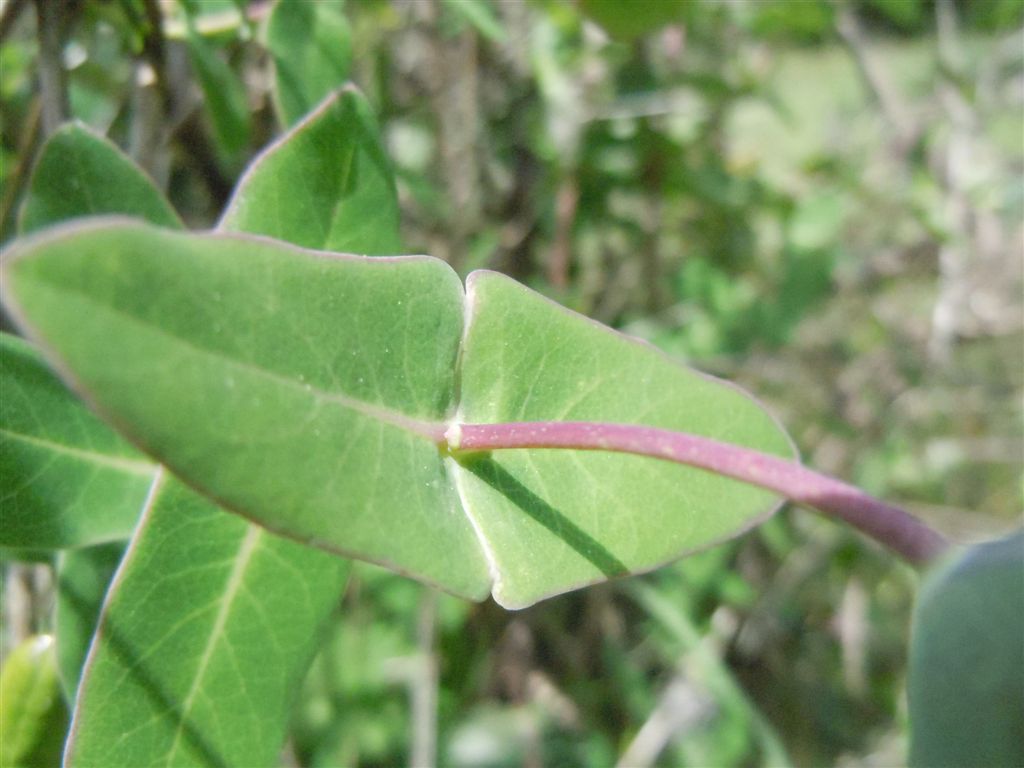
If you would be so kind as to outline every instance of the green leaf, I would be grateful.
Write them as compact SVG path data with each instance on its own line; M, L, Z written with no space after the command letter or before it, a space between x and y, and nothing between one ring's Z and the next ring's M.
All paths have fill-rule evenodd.
M274 6L267 21L266 44L274 64L275 75L273 93L275 109L282 124L287 127L295 124L327 95L347 80L351 63L351 31L343 13L343 2L339 0L320 0L314 3L297 0L280 0Z
M218 146L229 159L235 157L247 146L249 139L249 109L244 85L226 61L220 57L211 44L197 32L190 20L186 36L189 59L202 89L205 102Z
M67 701L74 701L83 665L94 633L96 629L104 596L125 549L124 543L119 541L95 546L69 550L61 553L57 567L56 611L57 646L57 660L60 679Z
M626 3L621 0L581 0L580 6L584 14L602 26L611 36L628 41L652 32L670 23L682 21L688 9L684 0L635 0Z
M178 228L182 226L180 219L150 179L115 146L83 125L72 122L58 129L42 147L20 215L19 231L24 234L75 217L118 213L141 218L165 227Z
M1001 540L974 546L933 573L922 588L914 614L908 688L911 731L910 765L930 768L942 766L1024 766L1024 560L1024 530Z
M163 34L168 40L184 40L193 29L205 38L221 39L226 37L234 39L245 32L250 23L245 16L244 0L181 0L161 7Z
M147 727L151 740L122 745L120 729L100 730L82 746L85 761L91 749L102 764L127 750L124 765L174 760L166 732L180 726L172 700L165 709L151 698L147 682L166 674L167 663L194 668L201 653L249 630L246 617L235 617L210 630L202 649L178 648L174 661L149 660L125 667L116 682L102 675L90 676L83 685L78 717L95 718L100 702L114 690L125 711L139 718L154 717ZM318 625L337 597L344 562L314 550L285 543L267 547L269 554L253 558L261 570L253 600L284 622L296 622L297 631ZM58 654L65 690L73 696L107 585L121 549L118 544L67 551L60 560L58 588ZM271 764L280 746L280 736L287 718L280 684L254 691L249 706L234 714L228 730L209 734L202 742L209 752L196 758L200 763L217 764L216 755L262 754L258 762ZM278 644L267 654L266 643L274 641L271 635L251 639L245 656L262 658L275 667L277 678L291 690L304 673L317 636L313 631L287 645ZM208 506L207 514L190 528L195 542L216 541L225 549L240 551L244 540L270 538L255 527ZM145 633L133 630L128 643L174 630L191 621L201 635L204 627L195 625L192 602L168 603L163 611L149 615ZM238 693L246 684L245 678L227 686L207 685L197 673L195 682L209 708L228 711L237 708ZM217 562L206 562L203 549L179 540L175 549L161 549L168 558L186 564L197 574L222 565L219 553L206 550ZM152 560L135 558L121 571L120 584L155 583L169 575ZM158 505L138 529L138 537L151 537L178 508ZM95 149L96 137L83 132L84 140L69 149L65 162L71 164ZM311 596L312 603L281 609L284 593L268 591L269 585ZM101 634L95 646L98 658L107 658L119 651L116 639ZM147 194L166 207L156 190L123 183L117 190L143 200ZM248 753L234 741L235 734L259 730L264 740L253 743ZM122 613L134 615L129 601L107 611L108 621L118 624ZM76 408L110 432L62 388L64 408ZM132 201L113 195L110 210L132 213ZM139 173L128 161L117 155L127 175ZM132 522L141 506L141 497L130 505ZM321 198L317 204L330 207L335 200ZM103 176L88 180L102 189ZM273 556L283 545L284 557ZM288 236L287 226L279 233Z
M24 244L34 258L13 258L2 283L16 317L31 306L34 331L56 342L77 382L95 396L96 405L150 453L218 501L269 528L344 553L360 556L479 599L488 591L487 569L471 524L463 514L435 442L422 434L422 423L444 419L452 404L456 353L462 329L462 291L455 273L443 262L425 257L382 259L325 255L262 239L230 235L183 235L137 224L109 222L50 232Z
M0 506L3 510L3 525L0 529L0 546L48 549L87 545L129 537L156 467L69 393L33 347L8 333L0 335L0 479Z
M237 187L218 228L265 235L310 248L375 255L395 254L402 251L398 235L399 215L396 191L389 162L378 139L376 121L364 98L354 87L348 87L328 97L317 110L267 150L250 167Z
M920 28L926 13L926 5L920 0L868 0L868 5L872 7L886 19L898 28L908 31Z
M67 711L59 689L52 635L41 635L27 638L5 658L0 677L0 766L8 767L57 765L60 760L63 736L67 726Z
M345 561L280 538L224 513L165 474L155 484L143 520L111 588L85 670L66 753L67 766L153 765L252 766L275 764L294 697L318 641L319 628L335 603L348 566Z
M457 473L462 498L485 543L495 576L494 598L504 606L521 608L552 594L622 574L649 570L685 554L731 537L764 520L777 506L777 497L758 488L687 467L621 454L556 450L510 450L466 462ZM468 279L469 313L462 367L460 421L471 424L522 421L605 421L643 424L693 433L788 456L794 451L786 435L764 410L742 391L678 365L655 349L572 313L498 273L476 272Z
M196 487L261 524L309 543L377 562L467 597L480 598L492 587L496 598L511 608L614 575L648 569L741 532L770 515L777 500L764 491L713 475L650 459L573 451L503 451L459 463L438 445L456 406L456 361L463 333L464 297L455 275L445 263L426 257L373 259L308 252L274 241L223 235L181 235L138 224L106 221L52 232L20 244L7 254L3 287L8 307L48 344L95 403L141 445ZM461 420L582 418L630 422L694 432L786 455L793 453L784 431L754 402L740 391L678 366L656 351L564 310L500 275L478 273L470 280L469 328L461 360Z
M33 348L6 333L0 336L0 379L4 394L0 404L0 496L6 516L0 546L46 548L75 547L129 537L156 468L69 393ZM42 147L21 213L21 232L31 232L69 219L92 214L121 213L178 229L182 223L170 205L144 173L113 144L78 123L60 127Z
M500 44L506 42L508 38L506 33L488 0L443 0L444 7L456 16L473 27L484 37L492 42Z

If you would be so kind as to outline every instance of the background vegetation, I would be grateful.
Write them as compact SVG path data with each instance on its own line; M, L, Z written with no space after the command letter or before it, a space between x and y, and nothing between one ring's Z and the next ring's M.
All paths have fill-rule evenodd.
M338 16L331 41L337 81L354 80L375 106L398 174L406 249L446 258L462 273L481 267L501 270L581 312L651 341L682 361L738 381L766 401L788 427L808 463L900 503L959 540L982 539L1019 522L1022 499L1024 352L1024 5L1015 0L970 3L879 0L860 2L488 2L484 0L353 0L317 5ZM519 613L461 602L366 565L357 568L306 685L283 761L293 765L420 765L434 750L445 765L624 765L899 764L905 759L905 650L915 574L848 530L789 509L751 535L650 574L560 597ZM37 146L62 121L73 116L112 138L152 175L192 227L212 226L246 161L280 131L271 110L265 2L10 1L0 4L1 241L10 239ZM19 553L4 566L4 654L25 636L51 628L52 571Z

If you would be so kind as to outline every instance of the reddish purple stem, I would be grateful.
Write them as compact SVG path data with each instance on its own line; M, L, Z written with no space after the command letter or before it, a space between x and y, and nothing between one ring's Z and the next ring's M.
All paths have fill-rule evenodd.
M637 425L583 422L538 422L526 423L466 424L452 426L446 435L451 451L478 451L526 448L548 448L621 452L663 459L706 470L770 490L790 500L842 520L883 544L913 564L927 564L950 546L943 537L901 509L874 498L855 487L813 471L795 462L740 446L690 434Z

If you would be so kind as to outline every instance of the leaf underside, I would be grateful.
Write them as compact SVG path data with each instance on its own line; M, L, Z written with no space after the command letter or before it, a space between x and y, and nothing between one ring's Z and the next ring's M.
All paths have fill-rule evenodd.
M463 423L562 419L620 421L692 432L783 455L793 452L784 431L745 393L674 364L660 353L559 307L499 274L474 273L467 296L448 265L428 257L373 259L309 251L269 240L227 234L180 234L136 223L104 221L60 229L13 247L4 262L5 303L104 414L143 449L218 502L277 532L338 552L372 560L475 600L491 592L502 605L521 608L547 596L613 576L651 569L680 555L735 535L763 519L777 504L772 494L731 480L656 460L577 451L501 450L487 456L453 456L438 448L438 435L456 415Z

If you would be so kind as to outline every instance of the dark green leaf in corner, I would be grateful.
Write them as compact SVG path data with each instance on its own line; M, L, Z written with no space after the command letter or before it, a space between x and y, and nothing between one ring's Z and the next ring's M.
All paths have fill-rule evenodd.
M974 546L930 575L920 592L913 622L908 691L911 732L910 765L919 768L935 768L963 766L1024 766L1024 530L1001 540Z

